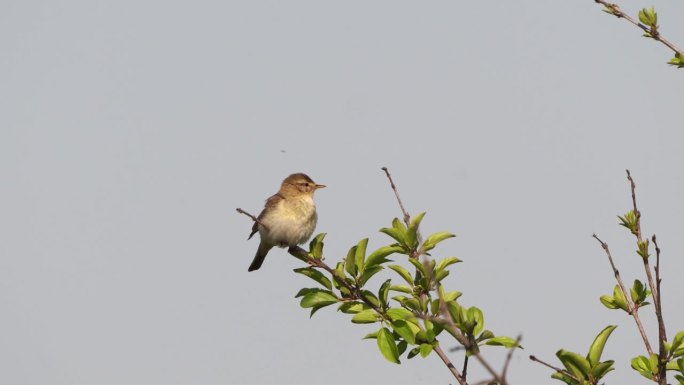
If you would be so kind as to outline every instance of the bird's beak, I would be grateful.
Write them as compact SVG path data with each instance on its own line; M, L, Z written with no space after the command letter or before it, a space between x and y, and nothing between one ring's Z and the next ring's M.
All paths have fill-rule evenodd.
M327 185L316 184L315 187L317 189L325 188L326 186Z

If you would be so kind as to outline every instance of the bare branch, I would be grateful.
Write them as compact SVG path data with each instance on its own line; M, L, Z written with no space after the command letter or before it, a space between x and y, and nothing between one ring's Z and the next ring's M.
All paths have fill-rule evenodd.
M245 211L240 208L236 208L236 211L249 217L255 222L262 226L263 227L268 230L269 229L266 225L259 221L259 219L255 216Z
M407 211L406 211L400 198L398 191L388 170L387 167L380 168L384 171L390 183L392 189L395 195L401 210L403 214L403 219L407 227L410 223L410 216Z
M507 375L507 373L513 354L515 350L519 345L522 338L522 335L518 335L516 338L516 346L510 348L506 358L502 372L501 377L505 379Z
M462 385L467 385L465 378L461 376L461 375L446 355L438 343L433 349L443 362L452 373L458 382Z
M657 382L661 384L666 384L666 362L667 350L665 344L667 339L661 305L662 303L660 299L659 269L660 253L659 249L655 243L655 235L652 239L656 247L656 267L655 265L656 277L655 281L652 275L648 256L642 256L642 261L654 302L655 313L658 323L659 339L658 337L659 349L658 354L659 358ZM641 224L641 212L638 210L636 198L636 185L629 170L626 170L627 176L630 186L633 208L636 218L636 236L639 245L644 242L642 235ZM649 242L647 238L645 242Z
M619 286L628 304L628 312L634 318L649 355L654 354L638 314L638 310L631 299L631 294L626 289L620 276L620 274L614 263L607 243L604 242L593 233L593 237L600 243L608 258Z
M564 375L569 377L573 379L579 383L580 381L578 378L573 375L568 371L554 366L543 361L539 359L535 356L530 354L529 359L533 361L541 364L556 371L556 372Z
M642 240L641 225L640 221L641 217L641 214L637 207L635 190L636 186L634 181L631 175L629 170L626 170L628 181L629 179L631 192L633 207L633 211L636 217L637 222L636 231L636 236L638 241L641 242Z
M662 379L660 383L666 383L666 365L668 352L666 347L667 337L662 308L661 283L660 272L660 256L661 250L657 243L656 235L652 235L652 241L654 244L656 252L655 278L656 282L657 297L654 298L656 315L658 323L659 341L659 378Z

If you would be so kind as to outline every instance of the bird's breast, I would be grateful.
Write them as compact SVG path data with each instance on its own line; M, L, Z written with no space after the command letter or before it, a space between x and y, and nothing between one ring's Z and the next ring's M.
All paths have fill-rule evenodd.
M283 246L293 246L306 242L314 231L317 221L317 217L315 205L313 201L310 197L305 197L301 199L284 199L275 206L271 212L262 219L262 223L268 227L268 229L260 229L260 235L274 245Z

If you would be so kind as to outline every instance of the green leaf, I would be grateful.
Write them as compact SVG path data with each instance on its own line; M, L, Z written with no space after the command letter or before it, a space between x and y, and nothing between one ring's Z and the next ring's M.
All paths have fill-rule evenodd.
M473 331L472 329L471 334L475 335L479 334L482 330L484 326L484 322L482 310L474 306L468 309L466 313L467 320L472 322L474 325Z
M304 295L299 305L303 308L309 308L317 306L326 306L338 302L338 298L330 291L319 289L320 290L311 291Z
M381 286L378 293L378 297L382 306L382 308L387 308L388 306L388 295L391 284L391 279L387 279Z
M458 325L464 322L466 318L465 311L457 302L454 301L450 302L446 302L447 308L454 322Z
M458 298L462 295L462 293L457 291L450 291L452 292L447 292L442 295L442 299L447 302L456 300Z
M488 339L494 338L496 336L489 330L484 330L477 338L476 340L477 342L481 342Z
M345 269L348 274L353 277L355 277L357 272L356 267L355 261L355 257L357 246L352 246L354 247L351 247L345 259Z
M391 332L386 328L384 327L378 331L377 337L377 341L378 347L383 355L388 361L399 364L399 352L397 347L396 342Z
M361 275L361 276L358 281L360 286L362 286L366 284L370 279L373 276L379 272L383 270L383 267L379 265L374 265L376 266L371 266L366 268Z
M406 247L406 229L405 227L398 218L394 218L391 228L381 228L379 231L388 235L397 241L402 246Z
M366 290L362 290L360 294L363 299L374 306L378 308L381 306L378 297L377 297L370 291Z
M385 313L394 321L399 320L403 320L413 322L411 323L416 323L416 318L414 314L410 311L404 308L391 308Z
M378 331L370 333L363 337L363 339L376 339L378 334Z
M462 262L463 261L453 256L451 257L447 257L441 260L440 260L435 269L436 271L440 271L444 269L449 265Z
M319 310L327 306L331 305L331 303L322 303L324 304L319 304L312 307L311 310L310 314L310 318Z
M309 244L309 253L313 258L317 259L321 259L324 245L323 240L327 233L320 233L314 238L313 238Z
M649 241L650 240L646 239L645 240L638 242L637 243L638 247L637 254L641 256L644 259L648 259L650 255L649 252Z
M349 289L342 284L341 280L347 279L344 268L345 265L344 262L338 262L335 269L335 273L332 275L334 287L340 291L343 296L349 297L351 293L350 293Z
M372 266L378 265L390 261L386 257L394 253L397 253L403 251L403 249L400 245L391 245L382 247L372 252L366 259L365 268Z
M413 290L411 287L404 285L391 285L390 288L390 290L401 292L409 294L413 294Z
M328 289L332 291L332 285L331 281L318 270L312 267L306 267L302 268L294 269L295 272L306 276L312 279Z
M428 356L432 351L433 349L433 345L431 344L421 344L419 348L420 348L420 355L424 358Z
M551 375L551 378L560 380L564 382L568 385L575 385L580 384L572 378L562 373L556 372Z
M679 331L675 336L672 342L669 352L669 354L675 356L676 358L678 352L677 352L680 347L684 347L684 331Z
M684 359L679 358L681 359L677 360L673 360L667 363L666 366L666 370L676 371L680 370L680 361L684 361Z
M426 252L432 249L439 243L447 239L455 237L455 235L447 232L439 232L430 235L423 243L422 248L422 252ZM455 257L456 261L450 263L454 263L461 260L457 260ZM454 258L453 256L448 258Z
M367 309L361 311L354 315L351 321L353 323L363 324L364 323L373 323L379 321L379 316L375 310L371 309Z
M638 16L641 23L651 27L657 27L657 14L652 6L650 9L645 8L640 11Z
M418 260L414 258L408 258L409 262L421 273L423 277L427 277L430 275L428 275L424 265Z
M388 267L398 273L409 285L413 286L413 280L409 272L403 267L399 265L390 265Z
M408 359L410 359L414 357L420 353L420 346L418 346L409 351L409 352L407 356Z
M620 287L616 284L614 288L613 297L613 303L619 308L625 311L625 312L629 312L629 306L626 298Z
M637 234L637 218L633 210L631 210L623 216L618 216L621 222L620 225L629 229L632 234L635 235Z
M644 356L639 356L631 359L631 367L645 377L652 380L654 377L653 373L654 369L651 365L651 360ZM657 372L657 367L655 369ZM657 355L656 358L657 360Z
M365 257L368 240L368 238L364 238L358 242L357 247L355 253L355 267L357 272L362 272L364 267Z
M596 337L591 345L588 353L587 358L591 366L595 366L600 362L601 356L605 345L609 337L614 330L617 326L610 325L603 329Z
M556 354L568 371L570 371L576 378L581 379L587 379L591 369L589 361L583 357L578 354L560 349Z
M398 351L398 355L400 356L406 351L407 347L408 346L406 341L404 340L400 340L397 345Z
M510 337L501 336L490 338L486 340L485 345L496 346L502 346L507 348L511 348L516 347L523 348L518 343L516 339ZM486 330L483 334L487 332Z
M435 281L438 282L440 282L451 273L447 270L440 270L435 273Z
M599 380L603 377L609 372L615 369L614 368L613 366L614 362L613 360L609 360L604 362L596 364L596 365L592 367L591 371L591 375L595 380Z
M675 53L674 57L667 63L674 66L676 66L679 68L684 68L684 55L678 54L680 53Z
M406 232L406 244L411 250L415 250L418 245L418 229L420 224L422 220L425 215L425 212L422 212L413 217L410 222L408 228Z
M417 312L422 312L423 310L420 303L418 299L414 298L409 298L402 301L401 302L402 305L407 307Z
M319 291L323 289L315 288L301 288L295 296L295 298L301 297L309 293L315 291Z
M414 345L416 342L415 336L420 330L418 326L412 323L401 320L397 320L392 322L392 326L395 332L398 334L411 345Z
M338 311L340 311L346 314L356 314L364 310L370 309L370 308L367 304L359 302L346 302L342 304L338 307Z
M615 304L613 297L608 295L602 295L600 298L600 302L606 307L609 309L616 309L620 308Z

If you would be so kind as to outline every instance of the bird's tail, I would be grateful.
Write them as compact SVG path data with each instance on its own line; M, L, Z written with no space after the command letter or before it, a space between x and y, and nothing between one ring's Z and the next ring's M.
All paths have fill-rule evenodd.
M269 245L262 241L259 245L258 249L254 258L251 264L248 269L249 272L259 269L264 261L266 256L269 251L273 246Z

